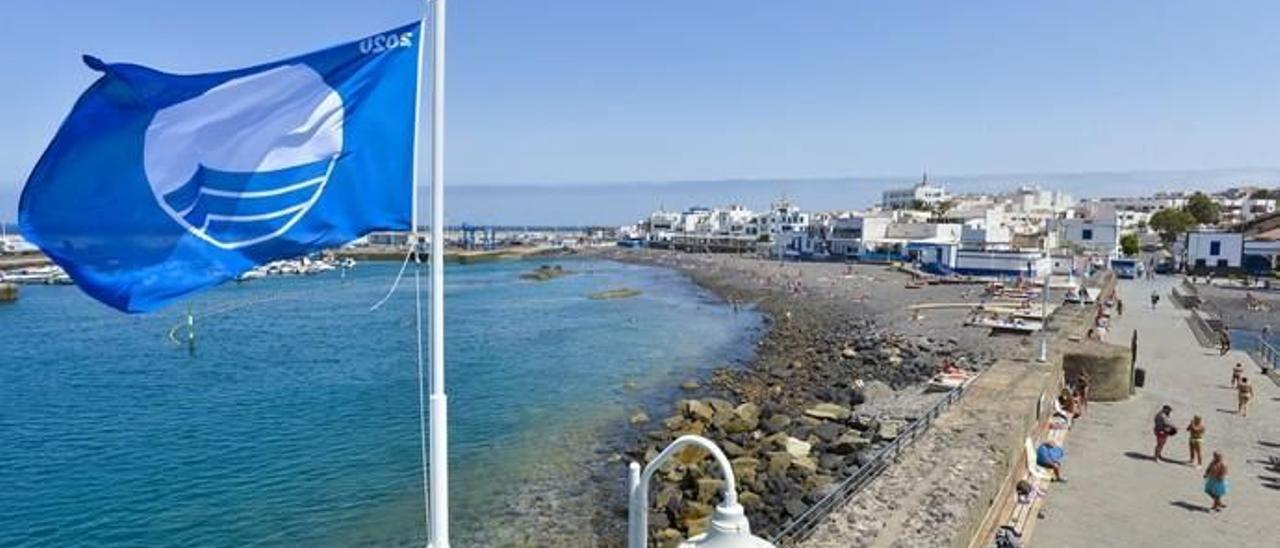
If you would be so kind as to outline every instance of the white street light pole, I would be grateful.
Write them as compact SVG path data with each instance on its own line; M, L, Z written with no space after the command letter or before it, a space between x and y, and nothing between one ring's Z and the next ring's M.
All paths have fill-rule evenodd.
M714 443L700 436L684 435L675 440L641 471L640 465L634 462L630 464L628 481L629 499L628 548L646 548L648 531L648 497L649 483L654 473L679 450L687 445L696 445L708 451L718 464L724 479L721 503L715 507L706 533L696 536L681 544L681 548L775 548L771 543L750 534L750 526L742 508L737 499L736 480L727 457Z
M1049 317L1048 311L1050 286L1052 271L1045 275L1045 279L1042 289L1042 295L1040 352L1037 361L1045 364L1048 360L1048 338L1047 325Z

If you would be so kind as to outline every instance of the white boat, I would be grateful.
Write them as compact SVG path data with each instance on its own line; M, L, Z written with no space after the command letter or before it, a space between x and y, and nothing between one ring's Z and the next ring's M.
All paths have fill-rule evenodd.
M71 279L62 268L55 266L44 266L42 267L33 267L0 273L0 281L18 284L33 284L66 285L73 283Z
M966 325L989 328L995 331L1026 334L1034 333L1042 329L1043 325L1040 321L1027 320L1015 317L1011 318L994 318L982 315L971 318Z
M936 375L929 380L925 389L930 392L947 392L964 386L971 382L977 376L969 372L961 370L949 373L944 372Z
M254 269L245 272L236 277L236 281L241 282L264 278L268 275L263 271L258 269Z

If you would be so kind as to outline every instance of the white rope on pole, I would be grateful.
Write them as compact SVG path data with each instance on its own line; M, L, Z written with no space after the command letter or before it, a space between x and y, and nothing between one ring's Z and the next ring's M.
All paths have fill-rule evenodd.
M414 280L415 284L415 320L417 379L417 385L419 413L418 420L420 431L421 472L423 481L424 523L429 539L431 530L430 519L431 511L428 472L428 463L425 394L426 390L424 368L424 354L422 330L422 310L420 277L421 263L418 253L414 252L415 262Z
M370 307L369 311L372 312L377 310L387 302L397 289L406 268L411 258L415 257L416 245L411 245L394 280L392 285L386 294L380 300ZM416 232L411 232L410 239L416 239Z
M427 387L424 360L421 291L421 261L419 252L419 207L422 107L425 53L428 47L428 22L439 28L443 20L443 6L436 5L440 0L424 2L417 35L418 49L415 95L412 167L410 254L415 260L415 322L420 439L424 508L424 522L429 544L440 548L447 548L447 507L439 503L437 490L448 487L431 480L440 478L434 465L447 466L444 461L436 458L437 435L443 440L444 432L436 432L436 405L434 393L432 399L431 451L428 455L427 405L426 396ZM440 181L436 174L439 161L436 154L439 136L434 129L441 122L436 107L443 111L436 84L442 73L439 46L444 42L435 38L443 29L436 28L436 32L432 34L432 107L431 122L433 127L432 142L433 194ZM435 359L436 351L443 343L434 334L436 301L442 298L442 284L435 283L442 273L437 270L436 238L432 240L431 298L433 332L431 341L433 378L435 366L439 365ZM437 200L433 195L432 228L434 236L438 219L434 208ZM436 527L439 522L446 523L446 528ZM441 537L446 539L442 544L436 541ZM443 519L438 513L445 513Z

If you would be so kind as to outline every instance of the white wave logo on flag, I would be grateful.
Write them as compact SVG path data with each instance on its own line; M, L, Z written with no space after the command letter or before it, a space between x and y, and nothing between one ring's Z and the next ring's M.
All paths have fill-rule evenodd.
M195 236L223 249L237 249L270 240L287 232L319 200L342 150L344 111L342 97L316 72L304 64L293 64L230 80L196 97L157 112L145 133L144 169L155 198L166 213Z

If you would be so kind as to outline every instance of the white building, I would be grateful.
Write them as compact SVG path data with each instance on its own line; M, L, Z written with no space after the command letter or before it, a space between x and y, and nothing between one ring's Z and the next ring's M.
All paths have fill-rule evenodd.
M926 173L920 182L909 188L889 189L882 192L882 206L886 209L894 210L901 209L913 209L919 206L932 207L951 198L943 186L929 185Z
M832 224L829 235L829 251L833 257L858 258L868 251L868 242L875 242L884 238L889 224L893 222L892 216L886 215L860 215L835 219Z
M1010 250L964 249L954 244L922 243L913 243L908 246L908 258L919 264L924 270L947 275L954 274L980 276L1041 278L1050 274L1053 269L1053 262L1044 252L1036 250Z
M1240 268L1244 250L1243 234L1238 233L1202 230L1187 232L1184 242L1185 265L1194 272L1198 271L1224 269L1235 269Z
M1216 196L1212 197L1220 205L1220 223L1231 224L1249 221L1259 216L1274 213L1277 208L1276 200L1267 198L1252 198L1247 196L1237 198L1231 197Z
M1114 211L1100 213L1093 217L1057 219L1053 223L1052 231L1057 232L1060 237L1059 244L1078 247L1085 251L1109 258L1119 256L1121 228Z
M726 208L719 208L712 210L710 221L712 231L719 234L732 235L739 235L746 234L756 214L739 205L731 205Z
M670 242L674 234L681 224L682 217L680 213L659 210L651 213L647 221L648 240L655 243L661 243Z
M1152 196L1142 197L1114 197L1089 200L1088 203L1096 203L1104 205L1116 211L1133 211L1151 214L1164 209L1184 207L1190 195L1180 192L1159 192Z
M788 233L806 231L809 225L810 215L784 199L772 204L769 212L757 217L757 224L763 229L762 233L767 234L772 238Z
M1024 185L1015 190L1004 195L1004 199L1009 205L1011 211L1026 214L1038 214L1050 216L1054 216L1074 206L1077 202L1068 194L1053 190L1041 188L1037 185Z

